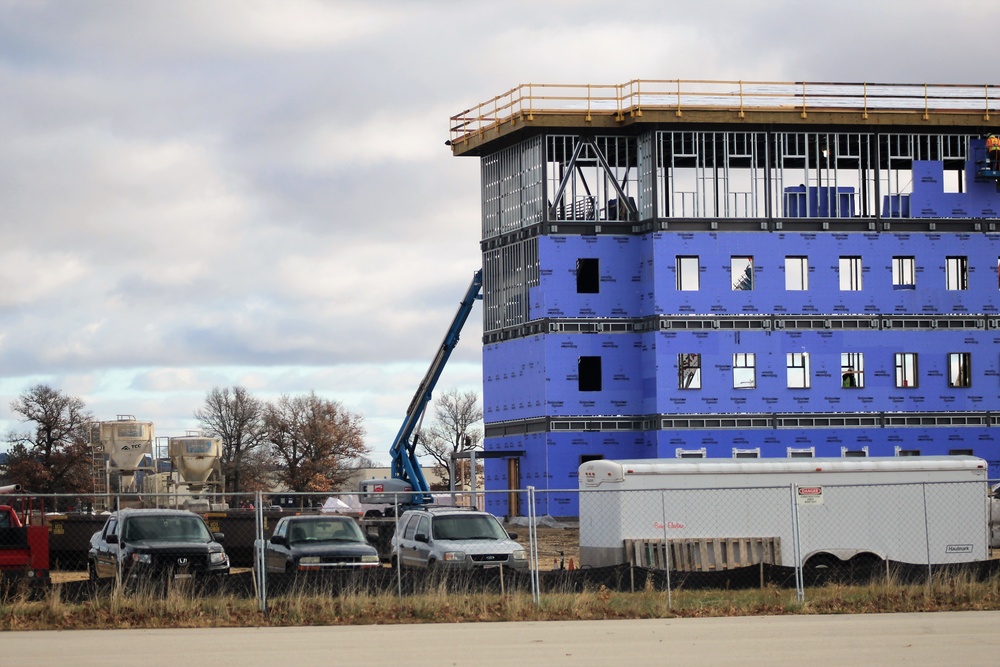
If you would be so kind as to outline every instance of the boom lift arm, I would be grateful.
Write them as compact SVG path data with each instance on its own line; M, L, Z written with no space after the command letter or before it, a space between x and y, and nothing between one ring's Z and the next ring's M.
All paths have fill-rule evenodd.
M431 400L433 391L451 354L458 343L461 332L477 299L481 299L482 273L480 268L475 273L464 297L444 339L409 405L403 422L390 448L392 484L387 480L363 480L360 484L360 492L367 493L385 494L379 500L369 496L369 502L393 502L392 493L407 492L410 496L401 504L412 505L423 505L432 502L429 485L424 476L416 454L417 438L415 432Z

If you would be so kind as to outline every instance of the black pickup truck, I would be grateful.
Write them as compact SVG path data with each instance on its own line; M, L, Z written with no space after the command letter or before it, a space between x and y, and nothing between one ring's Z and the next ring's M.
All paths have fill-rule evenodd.
M185 510L155 509L126 509L110 514L103 528L92 536L88 558L88 572L92 581L121 576L132 579L153 579L166 577L176 579L229 574L229 560L221 543L224 537L221 533L212 533L201 516Z

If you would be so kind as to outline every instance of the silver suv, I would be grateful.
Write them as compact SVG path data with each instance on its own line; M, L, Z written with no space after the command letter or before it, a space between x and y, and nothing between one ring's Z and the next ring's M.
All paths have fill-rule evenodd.
M477 510L452 507L428 507L404 512L399 520L397 530L392 539L392 562L394 566L431 568L442 567L461 569L503 567L526 570L529 563L524 547L515 542L517 534L508 534L494 515Z

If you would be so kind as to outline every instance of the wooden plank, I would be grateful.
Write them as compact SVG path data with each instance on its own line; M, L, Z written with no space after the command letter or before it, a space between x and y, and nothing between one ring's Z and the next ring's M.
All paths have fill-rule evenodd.
M669 569L677 571L713 571L733 569L763 563L777 563L780 557L780 537L730 537L726 538L686 538L664 541L660 539L645 539L625 540L626 561L634 566L655 569Z

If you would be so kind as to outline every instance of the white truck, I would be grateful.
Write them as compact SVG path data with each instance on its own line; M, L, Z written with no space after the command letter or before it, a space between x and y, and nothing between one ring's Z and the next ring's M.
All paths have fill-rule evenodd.
M579 467L580 509L580 562L585 568L630 563L651 567L698 571L735 568L763 562L809 568L834 567L843 564L870 564L880 559L917 564L961 563L989 558L989 493L986 461L972 456L929 457L752 459L661 459L622 461L594 460Z

